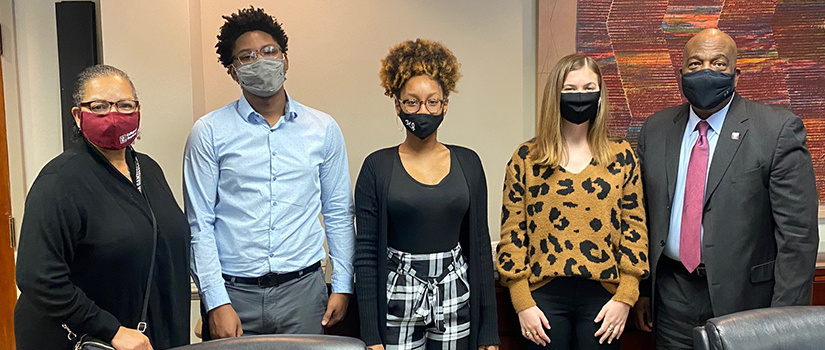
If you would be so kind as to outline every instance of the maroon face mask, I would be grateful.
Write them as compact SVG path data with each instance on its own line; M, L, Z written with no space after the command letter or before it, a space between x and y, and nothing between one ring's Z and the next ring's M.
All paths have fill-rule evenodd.
M140 112L138 111L128 114L113 112L104 115L100 115L89 112L82 111L80 118L80 128L85 137L91 142L99 147L107 149L123 149L132 144L137 135L139 126L140 116Z

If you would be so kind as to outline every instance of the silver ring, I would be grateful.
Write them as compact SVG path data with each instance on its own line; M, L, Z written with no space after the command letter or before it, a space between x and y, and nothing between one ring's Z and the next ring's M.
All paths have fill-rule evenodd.
M611 333L614 331L615 327L612 325L608 327L607 332Z
M526 337L528 337L532 336L532 332L528 331L526 331L525 334Z

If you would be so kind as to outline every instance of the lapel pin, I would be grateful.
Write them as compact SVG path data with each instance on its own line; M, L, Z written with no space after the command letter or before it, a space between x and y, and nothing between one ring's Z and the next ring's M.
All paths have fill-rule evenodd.
M738 132L732 132L731 135L731 139L734 140L739 140L740 136L740 133Z

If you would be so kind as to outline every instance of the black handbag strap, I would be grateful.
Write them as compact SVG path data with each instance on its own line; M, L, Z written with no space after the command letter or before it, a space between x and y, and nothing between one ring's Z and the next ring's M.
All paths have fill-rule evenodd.
M148 325L147 320L148 307L154 271L154 267L156 258L158 235L157 222L148 197L143 190L140 165L136 153L130 145L128 151L131 152L135 165L135 175L134 184L145 199L151 217L153 229L153 247L146 287L144 294L140 319L137 325L136 329L145 334ZM68 333L68 340L76 339L76 335L65 323L61 325ZM78 344L83 341L84 334Z
M147 319L148 307L154 271L154 267L156 258L158 235L157 222L148 197L144 191L142 186L140 165L137 158L136 152L130 147L135 163L135 185L144 198L148 207L151 216L153 229L153 243L152 256L149 270L140 319L136 329L143 333L145 333L147 326Z

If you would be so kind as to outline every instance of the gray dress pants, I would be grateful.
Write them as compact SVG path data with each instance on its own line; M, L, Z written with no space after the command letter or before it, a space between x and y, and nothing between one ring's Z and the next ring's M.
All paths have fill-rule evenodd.
M263 288L258 286L227 281L225 285L231 301L232 306L240 318L244 335L269 334L323 334L323 329L321 321L326 309L328 298L327 288L322 270L316 271L277 286ZM203 335L205 341L211 339L208 328L208 315L203 316Z

